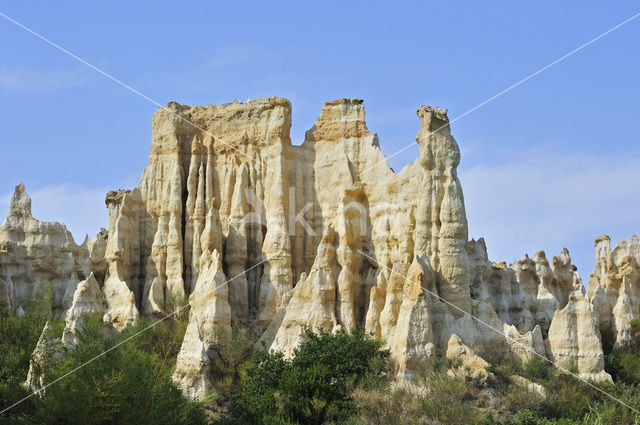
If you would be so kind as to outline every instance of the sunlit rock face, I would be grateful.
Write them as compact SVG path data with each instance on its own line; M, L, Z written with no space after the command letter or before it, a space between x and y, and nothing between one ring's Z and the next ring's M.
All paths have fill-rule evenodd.
M417 109L419 158L395 174L379 148L378 137L367 129L363 101L343 98L323 104L318 118L300 146L290 144L291 106L287 99L273 97L223 105L187 106L173 102L153 115L150 157L137 188L108 192L109 230L77 247L62 225L36 226L28 211L26 194L17 189L6 224L0 229L0 308L11 310L39 290L47 272L68 279L70 312L68 316L69 337L84 304L93 311L98 302L93 281L100 287L105 325L116 333L143 315L161 318L189 302L189 325L178 359L175 380L190 398L205 398L215 377L211 376L219 327L244 326L254 334L257 346L292 353L305 326L332 331L360 326L385 341L398 363L398 378L407 380L429 356L463 356L467 365L486 365L485 360L507 355L526 359L536 355L550 356L566 363L576 361L581 375L604 380L599 328L613 326L621 343L627 336L630 319L640 316L638 303L637 238L612 251L601 241L597 243L598 263L590 281L589 298L577 296L582 284L566 249L549 261L542 251L511 264L489 262L484 240L469 240L463 193L457 174L461 151L451 133L446 110L425 105ZM58 246L54 263L44 264L45 255L28 246ZM92 272L94 277L77 292L76 283ZM31 269L42 270L36 280L26 277Z
M597 325L598 321L594 307L585 295L583 288L579 288L570 294L567 305L562 309L555 312L549 331L548 342L551 359L566 370L576 366L579 375L584 379L598 381L611 381L611 376L604 371L604 358L600 336Z
M521 329L531 330L538 324L545 333L549 328L555 311L563 308L567 303L571 292L582 286L581 279L571 262L568 250L563 249L559 255L553 257L551 266L543 251L538 251L532 259L527 256L507 267L506 263L491 263L488 259L485 242L482 238L469 241L466 246L471 266L471 295L473 299L490 299L497 315L504 321Z
M224 332L224 328L229 328L231 324L231 309L229 303L229 287L221 266L221 260L218 251L214 250L211 256L213 260L204 266L189 300L190 308L189 321L177 360L177 367L173 379L187 396L193 399L203 399L211 393L212 383L210 378L211 364L217 360L218 352L216 345L220 332Z
M640 240L635 234L627 241L619 241L614 249L611 249L610 238L606 235L602 235L595 240L596 262L593 273L589 276L588 295L595 309L600 329L611 329L615 337L615 346L624 345L629 339L629 334L632 320L640 318Z
M89 275L92 265L91 256L93 255L95 264L101 262L97 257L100 243L99 236L92 240L86 239L82 245L77 245L71 234L62 223L51 222L43 222L31 217L31 200L21 182L15 189L4 224L0 226L0 312L15 312L20 308L25 309L32 298L51 284L53 292L53 302L55 307L63 309L69 308L77 283Z
M88 278L78 284L74 293L72 303L65 316L65 321L66 325L63 332L62 341L68 346L74 346L78 340L79 335L83 330L86 320L93 314L98 314L104 311L104 307L103 298L100 287L92 272Z

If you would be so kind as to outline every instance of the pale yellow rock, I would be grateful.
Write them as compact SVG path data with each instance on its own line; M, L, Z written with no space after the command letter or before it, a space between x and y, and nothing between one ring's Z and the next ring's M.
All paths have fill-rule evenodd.
M453 372L454 374L483 382L488 378L489 374L487 370L490 364L476 354L468 347L461 340L456 334L452 334L447 345L446 357L452 359L459 359L462 363Z
M405 284L399 287L400 291L394 299L394 304L399 300L400 304L392 309L397 309L396 319L393 324L389 323L383 323L383 337L388 341L391 352L398 365L398 377L405 380L409 380L422 362L436 354L437 345L437 338L433 328L437 313L449 312L427 291L435 289L434 284L435 277L433 272L427 264L426 255L415 258L408 270ZM388 293L394 293L393 287ZM448 317L451 322L454 317ZM399 279L392 279L394 283Z
M623 346L629 342L631 321L640 318L640 239L634 234L629 241L621 241L611 250L609 236L603 235L595 240L596 260L594 270L590 277L588 293L597 313L599 328L604 329L611 329L616 337L615 346Z
M507 325L511 325L523 332L533 331L537 325L544 331L549 328L554 312L565 306L572 291L582 286L582 282L565 247L558 256L553 257L551 267L543 251L537 252L533 258L526 257L508 267L504 262L496 264L489 262L484 239L468 241L466 248L469 256L471 283L471 295L473 299L490 301L496 313Z
M225 263L228 274L232 277L238 276L229 286L229 301L232 309L235 322L247 325L249 318L249 291L247 277L243 274L247 264L248 255L247 236L247 224L244 219L249 212L249 203L247 198L248 178L249 174L247 165L243 164L238 170L233 193L228 221L228 228L225 249Z
M133 292L127 286L117 275L110 275L105 282L103 289L103 294L106 306L103 318L104 323L109 326L118 331L135 322L140 315L136 306Z
M542 385L533 382L523 377L517 375L509 376L509 381L517 386L535 394L536 394L542 398L546 398L547 395L546 390Z
M335 330L338 324L335 314L336 288L336 277L335 272L336 264L334 242L334 232L330 227L323 237L319 246L316 260L308 276L292 290L291 297L284 310L284 314L278 325L276 335L269 349L284 352L286 356L290 356L294 348L301 342L303 327L307 326L314 331L321 329L331 332ZM280 319L276 316L275 320Z
M78 274L84 278L93 273L95 278L99 285L103 285L108 266L105 258L108 236L108 232L105 228L101 228L97 234L91 239L87 234L84 240L80 247L81 256L80 257L81 262L78 268Z
M231 310L228 299L229 291L229 284L222 270L222 263L219 252L215 249L206 267L201 270L194 289L189 298L190 309L188 325L178 357L173 379L188 398L200 400L208 396L212 388L211 366L217 359L217 352L215 348L221 328L229 329L231 325Z
M141 224L139 219L144 213L139 191L135 189L131 191L110 191L106 197L106 204L109 210L109 232L105 254L105 260L108 265L106 278L102 289L106 307L103 319L106 324L119 331L136 320L139 316L139 312L136 302L136 296L142 297L143 288L140 278L134 272L140 264L140 246L139 231Z
M518 358L524 363L534 357L546 357L547 356L545 344L540 326L536 325L533 330L521 334L513 325L507 325L506 322L503 326L503 332L507 337L507 341L509 348L509 352L513 357Z
M593 307L581 290L577 289L570 294L567 305L561 310L556 311L550 326L548 339L550 359L565 369L577 368L578 375L584 379L599 381L611 381L611 376L604 371L604 356L597 324L597 317Z
M419 110L418 159L395 173L380 150L378 136L367 129L363 102L358 99L339 99L325 103L301 145L291 144L291 102L273 97L221 105L189 106L172 102L154 113L149 160L137 188L108 192L109 229L77 247L64 227L38 222L30 217L30 201L21 187L17 188L6 223L0 228L0 311L16 311L50 279L56 280L56 300L60 306L73 301L77 282L92 273L105 301L104 323L118 331L141 315L164 317L190 297L191 315L174 378L190 398L202 399L211 389L210 364L215 361L216 326L246 325L257 338L256 347L280 350L289 355L300 341L303 327L333 331L361 326L385 342L398 364L398 379L407 380L431 356L461 355L476 373L485 367L481 356L509 356L524 359L547 354L542 335L548 330L552 355L563 363L577 360L581 375L604 380L598 327L614 329L619 344L626 342L631 321L640 317L640 244L635 237L611 250L607 237L596 241L597 263L589 283L589 300L580 296L582 283L566 249L549 261L542 251L511 264L490 262L484 240L469 240L463 192L457 173L461 152L450 128L446 109L422 105ZM48 250L54 250L53 261L46 260Z
M465 312L471 312L471 303L469 293L469 267L467 253L465 247L468 235L467 222L461 185L457 177L457 167L460 161L460 153L457 143L451 135L448 117L444 109L423 106L416 111L421 120L422 126L417 138L420 149L419 163L424 174L416 212L415 251L426 252L434 270L442 281L438 285L441 297L452 303ZM462 311L455 309L451 309L451 313L456 317L461 317Z
M65 327L62 338L63 342L68 345L75 345L78 337L78 333L81 332L86 320L90 315L103 312L104 308L101 290L92 272L87 279L78 284L73 296L71 307L67 310L65 318Z
M56 222L43 222L31 217L31 199L27 194L22 183L17 186L11 199L8 214L4 222L0 227L0 310L7 312L15 312L19 308L25 309L30 299L45 289L49 284L53 284L53 301L55 307L61 307L65 309L69 307L70 296L65 296L73 293L81 275L87 271L85 266L88 262L88 252L86 248L75 243L71 234L64 225Z

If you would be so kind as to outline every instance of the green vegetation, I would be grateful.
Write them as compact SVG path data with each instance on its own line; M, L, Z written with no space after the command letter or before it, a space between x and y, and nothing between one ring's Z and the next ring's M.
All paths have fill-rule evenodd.
M352 419L352 424L385 424L404 425L425 423L426 424L438 424L461 425L468 424L483 417L479 410L473 407L471 401L478 397L480 388L475 381L466 378L464 374L457 374L449 371L458 370L460 365L458 359L447 359L435 358L420 367L415 379L416 388L386 386L369 392L361 391L355 393L359 408L356 415Z
M490 368L497 378L500 397L504 398L505 416L516 415L509 418L497 419L490 414L480 423L484 425L549 425L590 424L597 425L640 424L640 416L624 404L640 411L640 332L640 322L632 321L630 333L631 339L627 346L613 349L615 338L609 331L602 331L603 346L605 350L605 369L613 378L614 383L592 383L592 386L582 382L570 375L557 370L542 359L533 358L523 365L516 362L504 361L496 367ZM512 374L519 374L543 385L547 393L545 397L517 389L507 384L507 377ZM607 393L600 392L595 386Z
M126 342L47 388L42 396L34 396L13 408L5 415L0 417L0 424L113 424L206 424L207 416L202 404L185 401L170 379L186 326L186 321L167 321L159 324ZM51 291L47 290L28 308L24 317L12 316L0 318L0 407L5 408L32 393L24 385L30 358L45 323L49 320L57 337L63 333L64 321L55 318L51 306ZM116 337L104 338L100 314L89 319L75 349L67 351L63 358L49 367L44 384L63 376L99 354L120 343L150 324L150 320L142 319Z
M261 424L324 424L373 425L436 424L465 425L597 425L640 424L640 418L631 410L593 387L555 369L543 359L534 357L527 361L496 357L491 358L490 376L485 383L472 378L459 359L434 358L421 366L411 386L393 384L394 364L384 344L360 329L348 333L304 330L302 341L289 358L278 352L252 351L254 338L247 330L237 327L217 330L219 342L213 347L217 360L211 367L214 389L206 401L196 403L185 400L171 379L186 326L187 314L162 322L127 341L129 337L152 324L148 319L141 319L117 336L105 337L99 314L88 320L75 348L47 367L46 383L62 377L101 353L108 352L47 388L42 395L32 397L0 417L0 424L129 424L212 424L216 425ZM5 408L31 393L24 385L30 358L45 323L49 320L56 335L60 337L64 324L51 309L52 292L50 287L31 303L22 318L14 315L0 318L0 407ZM613 349L614 336L603 332L603 341L606 351L605 369L613 376L614 383L593 384L637 410L640 403L640 322L632 322L629 346ZM545 387L546 395L526 390L512 382L515 374Z
M27 396L30 392L22 385L25 381L29 367L29 362L45 323L49 320L55 332L61 334L64 327L64 322L56 319L51 307L53 296L53 285L49 286L32 300L28 306L23 317L12 315L5 317L0 317L0 407L4 409L18 400ZM12 409L12 415L19 416L34 410L36 400L31 399ZM5 418L0 416L0 424Z
M356 389L374 389L381 386L390 376L390 353L382 348L382 344L360 329L348 334L342 330L334 334L323 331L315 333L305 328L302 342L295 350L291 359L285 359L282 353L260 351L255 353L252 366L247 370L247 375L235 391L231 407L232 419L220 423L249 424L322 424L332 420L341 423L354 413L356 405L351 393Z

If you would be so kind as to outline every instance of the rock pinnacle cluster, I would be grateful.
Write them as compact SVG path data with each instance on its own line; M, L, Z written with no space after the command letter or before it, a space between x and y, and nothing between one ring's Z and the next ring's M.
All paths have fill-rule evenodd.
M172 102L154 113L149 161L136 188L108 192L109 228L77 245L63 224L39 222L31 216L31 201L22 184L16 187L5 222L0 228L0 310L6 314L25 308L28 301L52 281L56 306L65 314L64 346L70 350L88 314L102 312L106 330L117 333L141 316L161 318L189 302L189 321L173 378L188 397L202 400L211 390L218 337L227 327L246 327L255 338L256 346L291 353L300 340L303 327L333 331L361 326L385 342L397 363L397 379L408 380L423 362L433 356L458 356L474 375L486 374L487 363L500 356L523 358L543 356L591 381L612 380L604 370L602 331L612 332L618 345L627 342L632 319L640 318L640 242L635 236L611 249L607 235L596 239L596 264L586 291L566 249L550 259L542 251L511 264L489 262L484 240L469 240L463 193L457 172L461 154L444 109L423 105L416 111L420 121L418 159L395 174L379 148L378 136L367 129L363 101L354 98L326 102L301 146L290 143L291 103L283 98L271 97L222 105L188 106Z

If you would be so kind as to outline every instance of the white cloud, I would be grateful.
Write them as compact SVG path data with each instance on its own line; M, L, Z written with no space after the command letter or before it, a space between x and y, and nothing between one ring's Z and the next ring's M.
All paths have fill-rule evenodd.
M471 237L485 237L491 259L511 262L523 256L525 252L532 256L537 249L544 249L549 259L566 245L569 250L585 281L594 266L593 240L602 233L609 234L613 240L627 238L634 232L639 232L640 188L637 181L640 174L640 155L616 155L598 156L590 154L561 154L546 146L516 155L497 164L481 164L468 167L460 166L459 173L463 187Z
M80 77L81 71L57 70L53 69L41 70L36 70L25 68L18 68L0 67L0 89L11 91L53 90L79 86L84 83Z
M42 221L57 221L65 224L72 233L76 242L81 243L87 233L91 237L95 235L101 227L108 227L108 213L104 201L108 189L90 188L75 184L61 184L48 186L35 190L31 190L27 187L27 193L32 197L32 213L35 218ZM0 196L0 222L4 222L12 193Z

